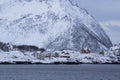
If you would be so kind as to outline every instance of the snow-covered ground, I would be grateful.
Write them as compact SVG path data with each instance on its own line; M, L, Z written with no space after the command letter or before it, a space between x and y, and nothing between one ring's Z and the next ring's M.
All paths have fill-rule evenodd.
M49 52L47 51L42 53L38 52L26 52L14 51L6 52L0 51L0 63L14 63L21 62L25 63L23 62L32 63L65 63L69 62L78 63L118 63L120 62L119 60L120 56L119 58L120 54L120 45L116 45L112 47L107 51L106 51L99 53L89 53L87 54L79 52L67 50L59 51L50 52L49 50Z
M4 52L1 51L0 54L0 61L1 63L5 62L9 63L22 62L30 62L33 63L38 62L40 61L36 58L32 56L32 53L23 53L18 51Z

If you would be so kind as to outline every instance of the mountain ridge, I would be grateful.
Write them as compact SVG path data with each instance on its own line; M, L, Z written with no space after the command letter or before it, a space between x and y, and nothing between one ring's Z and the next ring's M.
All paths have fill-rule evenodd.
M1 32L3 34L1 37L0 41L5 42L3 41L8 42L15 44L38 45L36 46L43 47L49 49L57 50L62 49L70 49L77 50L77 51L85 47L90 48L92 52L93 51L99 51L103 49L104 47L108 48L112 46L112 44L109 38L99 24L90 16L87 11L83 9L76 5L71 2L71 0L51 0L53 1L45 0L35 0L40 2L39 3L34 0L13 0L17 2L13 3L11 2L9 5L11 6L1 6L2 11L1 9L0 15L1 14L4 16L0 16ZM20 3L20 1L28 1L26 2ZM12 0L8 0L10 1Z

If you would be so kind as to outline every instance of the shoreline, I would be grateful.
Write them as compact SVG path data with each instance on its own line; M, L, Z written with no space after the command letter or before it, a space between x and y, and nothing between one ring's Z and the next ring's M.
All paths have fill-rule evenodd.
M47 63L35 62L37 63L25 62L18 62L14 63L6 62L1 62L0 65L5 65L3 64L7 65L12 64L17 65L21 64L22 65L26 65L30 64L31 65L36 64L49 65L57 65L61 64L59 65L64 64L69 65L73 65L86 64L120 64L120 63L115 62L117 63L86 63L76 62L78 63L74 62L59 62Z

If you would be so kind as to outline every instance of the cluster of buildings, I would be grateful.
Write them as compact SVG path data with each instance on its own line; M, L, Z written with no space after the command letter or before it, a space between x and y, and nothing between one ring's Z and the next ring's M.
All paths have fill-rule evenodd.
M48 58L50 59L54 57L55 58L64 58L69 59L70 58L70 54L73 52L68 50L64 50L62 51L54 51L56 52L47 51L43 52L39 51L33 53L33 56L41 60L45 60L43 59ZM81 50L80 53L85 54L89 54L90 52L90 50L86 48L85 48Z
M63 53L59 51L54 52L46 51L45 52L37 51L38 52L34 52L33 55L35 57L41 60L45 60L43 59L48 58L50 59L54 57L55 58L67 58L65 59L70 58L70 54L68 53L64 53L63 51Z

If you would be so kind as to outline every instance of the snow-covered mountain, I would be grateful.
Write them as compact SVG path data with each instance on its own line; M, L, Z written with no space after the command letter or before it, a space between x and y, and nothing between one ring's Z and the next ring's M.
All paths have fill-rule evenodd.
M13 44L22 45L20 44L31 45L35 45L43 48L56 50L67 49L65 50L69 49L78 51L83 48L85 47L90 48L91 51L99 51L103 49L108 48L112 46L112 44L109 38L99 24L95 21L93 17L92 18L85 9L81 8L75 4L70 0L1 0L0 5L0 41L3 42L9 42Z

